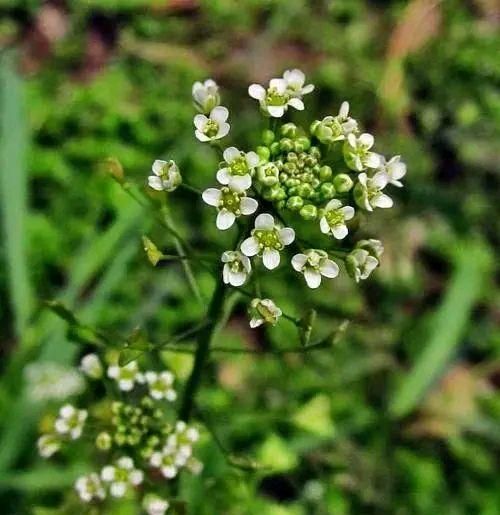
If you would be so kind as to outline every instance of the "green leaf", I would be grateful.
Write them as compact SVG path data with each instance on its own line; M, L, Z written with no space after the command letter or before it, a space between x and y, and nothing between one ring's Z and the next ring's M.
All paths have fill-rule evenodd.
M331 418L330 401L327 395L323 394L318 394L298 410L294 415L292 419L296 426L319 436L326 437L333 437L335 433L335 429Z

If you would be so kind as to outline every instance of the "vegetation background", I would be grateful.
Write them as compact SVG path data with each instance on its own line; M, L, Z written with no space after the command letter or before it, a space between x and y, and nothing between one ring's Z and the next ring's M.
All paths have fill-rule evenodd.
M106 156L120 159L128 179L143 185L154 158L175 158L189 181L202 189L210 183L217 161L215 154L195 141L192 127L191 84L211 76L220 83L233 120L233 140L244 149L257 142L261 124L255 103L245 92L249 82L263 82L290 67L302 67L318 89L306 99L310 118L337 112L340 101L349 100L353 114L377 137L378 149L385 154L401 153L409 168L404 190L398 191L395 208L371 218L369 230L387 246L381 268L362 285L340 277L314 293L282 271L264 287L282 308L298 314L311 304L320 312L319 335L347 318L352 323L330 348L307 354L283 354L278 351L297 337L285 322L270 330L249 331L243 306L239 307L219 340L242 349L241 353L215 355L199 401L225 451L211 439L199 451L206 468L200 478L184 478L180 489L193 515L419 514L500 514L500 294L498 286L498 255L500 239L500 3L495 0L71 0L62 1L0 0L0 115L1 119L0 170L1 243L0 250L0 513L50 515L86 464L86 455L77 452L49 465L38 457L34 445L39 415L46 405L32 401L24 370L31 363L75 364L82 350L64 324L44 308L43 299L63 300L84 322L126 335L139 325L154 339L162 340L198 321L204 309L192 296L179 266L151 267L140 245L143 233L165 248L171 244L153 220L112 181L99 165ZM176 191L172 201L178 228L197 248L220 250L223 244L206 209L186 192ZM166 351L162 358L182 378L189 372L191 355ZM213 286L211 277L197 270L203 294L208 295ZM137 513L137 507L122 505L115 513ZM260 466L254 471L242 466L251 459Z

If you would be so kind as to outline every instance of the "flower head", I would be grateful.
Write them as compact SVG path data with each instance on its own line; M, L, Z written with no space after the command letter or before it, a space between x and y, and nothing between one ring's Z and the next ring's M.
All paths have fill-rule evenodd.
M243 285L251 271L251 264L249 258L239 251L225 251L222 255L221 260L224 264L223 269L223 280L225 284L230 284L236 287Z
M284 79L287 85L287 92L293 97L300 98L304 95L310 93L314 90L314 85L312 84L305 85L305 74L299 69L294 69L292 70L286 70L283 75L283 79Z
M347 256L345 261L347 270L350 276L354 278L356 282L368 278L372 271L377 267L379 263L378 259L371 255L367 250L360 248L356 248Z
M322 143L327 144L345 140L350 133L356 133L358 130L358 125L355 119L349 117L349 102L344 101L341 105L337 116L327 116L321 121L318 120L313 123L311 127L311 131Z
M40 436L37 442L37 445L40 456L44 458L48 458L55 454L59 450L61 446L61 442L59 438L55 435L51 434L45 434Z
M328 258L328 255L325 251L316 249L310 249L305 252L294 255L292 259L292 265L295 270L303 274L307 284L310 288L314 289L319 287L321 283L321 277L334 278L339 274L339 266L332 260Z
M148 515L164 515L168 509L170 505L168 501L154 494L147 494L143 500L143 507Z
M229 147L224 150L223 154L224 162L222 167L217 171L217 179L221 184L233 187L247 189L251 184L251 177L255 168L259 162L259 156L253 151L245 153L234 147Z
M359 174L358 178L358 182L354 188L353 192L355 201L360 207L369 211L373 211L374 208L389 208L393 206L393 202L391 198L382 192L382 191L388 183L389 179L388 175L384 172L378 172L372 177L368 177L366 173Z
M388 176L389 180L388 182L393 185L398 187L402 187L403 185L400 180L405 176L407 171L406 164L401 161L401 157L398 155L393 157L388 161L386 161L385 157L381 155L380 158L380 165L378 170L385 172Z
M380 163L380 155L370 150L374 143L374 137L370 134L364 133L357 137L353 133L347 134L347 140L345 141L343 151L346 164L354 171L360 172L368 168L377 168Z
M250 308L250 313L251 317L250 324L250 328L255 328L265 323L268 323L274 326L277 322L282 313L281 309L270 299L265 299L255 298L251 301Z
M175 445L165 445L161 451L157 451L152 454L150 458L150 464L154 467L159 469L164 477L168 479L172 479L177 475L179 468L183 467L186 464L187 458L179 454Z
M355 211L353 207L349 206L342 206L341 200L331 199L324 208L324 213L320 221L320 229L323 234L332 234L337 239L342 239L346 237L348 233L348 230L345 222L351 220L354 216Z
M54 424L55 431L62 435L67 435L73 440L78 438L81 436L84 424L88 414L86 410L80 410L69 404L66 404L60 408L59 414Z
M241 247L242 253L249 257L256 255L262 255L264 266L270 270L276 268L280 262L280 251L286 246L292 243L295 238L295 231L291 228L282 228L280 225L276 224L272 215L265 213L259 215L255 221L255 227L252 231L251 236L242 242Z
M77 479L75 483L75 488L81 500L85 502L90 502L94 500L103 500L106 496L105 492L100 479L96 473L92 473L86 476L82 476Z
M103 368L102 364L98 355L94 353L90 353L82 357L80 364L80 370L88 377L94 379L100 379L103 375Z
M164 399L170 401L174 401L177 397L176 391L174 390L172 386L174 382L174 376L171 372L165 371L158 373L151 371L147 371L144 375L149 388L149 392L152 398L159 400Z
M195 133L197 139L203 142L211 141L223 138L229 133L230 126L227 122L229 112L227 108L222 106L216 106L210 112L209 117L203 114L198 114L194 117Z
M304 105L301 99L290 95L287 80L275 78L270 81L267 91L262 85L255 84L250 85L248 91L250 96L258 101L262 110L270 116L278 118L282 117L287 110L289 106L293 107L298 110L304 110Z
M107 375L118 383L120 390L125 391L129 391L133 389L135 384L143 382L143 376L139 369L136 361L133 361L122 367L118 365L111 365L107 370Z
M208 79L203 82L194 82L192 89L192 94L195 106L200 113L207 114L214 108L219 105L220 101L219 88L215 81L211 79Z
M140 470L135 468L132 458L125 456L120 458L112 465L105 466L101 471L101 478L105 483L109 484L110 492L113 497L120 498L124 496L129 488L141 484L145 474Z
M148 176L148 184L153 190L172 192L182 183L182 177L176 164L173 160L166 161L160 160L155 160L152 166L153 175Z
M253 198L246 196L246 191L240 187L245 186L249 187L250 177L248 176L247 184L242 184L237 188L233 183L233 186L224 186L220 189L214 188L209 188L204 191L202 195L203 200L209 205L216 207L218 211L216 222L217 229L226 230L230 228L238 217L242 215L252 215L257 209L258 205L257 201Z

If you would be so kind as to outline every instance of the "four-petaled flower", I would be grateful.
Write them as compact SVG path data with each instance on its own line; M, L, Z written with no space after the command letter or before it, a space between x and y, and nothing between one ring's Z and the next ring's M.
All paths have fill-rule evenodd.
M170 435L167 440L167 446L176 448L178 456L182 456L186 460L192 456L192 445L199 440L199 432L195 427L189 426L183 421L177 421L175 428L175 432Z
M230 284L233 286L238 287L244 284L251 271L251 266L250 259L239 251L226 251L221 255L221 260L224 264L223 269L223 280L225 284Z
M317 249L311 249L301 253L294 255L291 262L294 269L298 272L303 273L305 279L308 286L313 289L318 288L321 283L321 277L334 278L339 274L339 266L332 260L328 258L328 255L325 251Z
M170 505L168 501L154 494L147 494L143 500L143 507L148 515L164 515L168 509Z
M162 191L173 192L182 182L182 177L175 162L172 160L167 161L161 160L155 160L152 166L153 175L148 177L148 186L157 191Z
M329 144L339 141L345 140L350 133L356 133L358 129L358 125L355 119L349 117L349 103L345 100L341 105L337 116L327 116L321 121L315 121L310 129L313 133L322 143Z
M407 168L405 163L401 161L401 157L398 155L393 157L387 162L384 156L380 155L380 165L378 170L385 172L388 176L389 179L388 182L393 185L399 187L404 186L400 180L406 175Z
M177 474L179 469L185 465L187 461L187 457L178 453L178 448L174 445L165 445L161 451L157 451L152 454L150 458L150 464L154 467L159 469L164 477L168 479L174 478Z
M80 369L84 374L90 378L95 379L100 379L103 374L103 368L102 364L98 355L94 353L90 353L82 357L80 364Z
M286 70L283 75L283 78L286 82L287 86L287 92L293 97L302 98L303 95L310 93L314 90L314 84L309 84L305 85L306 78L304 73L299 69L294 69L290 70Z
M104 467L101 471L101 478L105 483L109 483L110 487L110 492L113 497L120 498L125 495L130 486L137 486L142 483L145 474L140 470L135 468L132 458L125 456L117 460L114 466L110 465Z
M203 142L211 141L223 138L229 133L230 126L227 122L229 112L227 108L222 106L217 106L210 111L209 117L203 114L198 114L194 117L195 133L197 139Z
M251 184L251 177L255 168L259 163L259 156L253 151L245 153L234 147L229 147L224 150L223 155L224 161L223 165L217 172L216 178L221 184L233 187L247 189Z
M237 217L244 215L252 215L257 209L258 205L257 201L253 198L246 196L246 190L239 187L237 189L233 183L233 186L224 186L220 189L214 188L209 188L204 191L202 195L204 202L217 208L218 212L216 223L217 228L221 230L227 230L233 225ZM248 175L248 182L252 181Z
M251 328L255 328L265 323L268 323L274 326L278 321L279 318L282 314L282 310L270 299L266 299L254 298L251 302L249 310L251 317L249 324Z
M171 372L165 371L158 373L151 371L147 371L144 375L146 381L149 387L149 392L151 397L157 400L165 399L169 401L173 401L176 400L177 396L176 392L172 386L174 382L174 376Z
M361 248L356 248L347 256L345 262L348 273L354 278L356 282L368 278L371 273L378 265L379 261L365 249Z
M342 202L336 199L331 199L325 207L323 215L320 220L320 229L323 234L332 234L337 239L342 239L346 237L348 233L348 230L345 222L350 220L354 217L355 211L353 207L349 206L342 206Z
M301 99L296 97L292 97L288 90L287 80L275 78L270 80L267 91L263 86L256 84L250 85L248 89L249 95L253 98L259 101L261 109L272 117L281 118L287 110L289 106L293 107L298 110L304 110L304 105Z
M380 155L370 150L374 144L374 137L370 134L364 133L357 137L353 133L347 134L347 140L345 141L343 151L346 164L353 170L360 172L368 168L377 168L380 164Z
M81 436L84 424L88 414L86 410L80 410L69 404L66 404L60 408L59 414L54 424L54 428L56 432L63 435L67 435L73 440L78 438Z
M101 481L97 473L91 473L91 474L84 476L78 478L75 483L75 488L81 500L85 502L90 502L95 499L99 500L103 500L106 495Z
M37 445L40 456L44 458L48 458L52 456L60 449L61 443L59 439L56 435L50 434L45 434L40 436L37 442Z
M372 177L368 177L366 173L359 174L358 178L358 182L354 188L353 192L355 201L359 206L368 211L373 211L373 208L389 208L393 206L393 202L391 198L382 192L382 191L388 183L389 179L388 175L384 172L378 172Z
M108 367L107 375L118 383L119 389L123 391L131 391L134 387L135 383L142 383L144 379L143 374L139 370L138 365L136 361L133 361L121 367L118 365L112 365Z
M208 114L214 108L219 105L220 101L219 88L215 81L211 79L208 79L203 82L194 82L192 89L192 94L195 106L202 114Z

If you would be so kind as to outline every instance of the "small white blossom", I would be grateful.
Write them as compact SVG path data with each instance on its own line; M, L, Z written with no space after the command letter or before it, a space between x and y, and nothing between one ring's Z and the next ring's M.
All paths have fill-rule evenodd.
M135 468L133 460L129 457L125 456L120 458L116 461L114 466L112 465L105 466L101 471L101 480L109 484L110 492L113 497L119 498L123 497L131 486L137 486L142 483L144 476L143 472L140 470Z
M406 164L401 161L401 157L398 155L393 157L387 162L384 156L380 155L380 165L378 170L385 172L388 176L389 180L388 182L393 185L398 187L402 187L403 185L400 180L406 175L407 169Z
M269 82L269 86L267 90L262 86L257 84L253 84L248 87L249 96L259 101L261 109L272 117L281 118L287 110L289 106L293 107L298 110L304 110L304 105L301 99L296 97L292 97L288 90L287 80L275 78Z
M69 404L66 404L60 408L59 414L54 424L55 431L60 434L67 435L73 440L78 438L81 436L84 424L88 414L86 410L80 410Z
M202 472L203 468L203 463L195 458L191 456L187 461L185 466L191 473L195 475L199 475Z
M283 75L283 79L286 81L288 93L293 97L300 98L304 95L310 93L314 90L314 85L312 84L305 85L305 74L299 69L295 69L291 70L286 70Z
M361 240L356 243L356 248L364 249L368 251L370 255L378 259L381 257L384 251L384 247L381 241L376 239L364 239L366 240Z
M350 133L356 133L358 130L358 126L357 121L349 116L349 102L344 101L341 105L337 116L327 116L320 122L318 121L313 124L314 129L313 132L318 138L322 142L327 144L345 140Z
M167 448L175 448L177 453L177 458L185 463L192 454L192 445L199 440L199 432L194 426L189 426L183 421L177 421L175 428L175 432L170 435L167 440Z
M349 206L342 206L342 203L336 199L331 199L326 205L324 209L324 213L320 220L320 229L323 234L332 234L337 239L342 239L346 237L348 233L348 230L345 222L350 220L354 217L355 211L353 207Z
M346 258L346 268L348 272L355 280L357 282L368 278L371 273L378 265L379 261L366 250L361 248L355 248Z
M97 354L91 353L82 357L80 364L80 369L84 374L90 378L95 379L100 379L103 375L103 367L100 359Z
M161 160L155 160L152 166L153 175L148 177L148 184L153 190L172 192L182 183L182 177L176 163L172 160L167 161Z
M57 363L49 362L32 363L26 367L25 374L27 391L30 398L36 401L62 400L82 392L85 386L85 382L81 374L73 368L65 367Z
M159 400L164 399L170 401L174 401L177 397L176 392L172 386L174 382L174 376L171 372L165 371L158 373L149 371L144 374L146 382L149 386L149 392L152 398Z
M216 140L225 137L229 132L230 126L227 122L229 112L227 108L222 106L217 106L211 110L209 117L202 114L198 114L194 117L195 133L198 140L205 142Z
M291 262L294 269L303 274L307 284L310 288L314 289L319 287L321 283L321 277L334 278L339 274L339 266L332 260L328 258L328 255L325 251L321 250L310 249L305 252L294 255Z
M253 151L245 153L234 147L229 147L224 150L223 154L224 162L222 167L217 171L217 180L222 184L241 189L247 189L251 184L251 177L256 167L259 163L259 156Z
M219 105L220 101L219 88L215 81L211 79L208 79L203 82L194 82L192 89L192 94L195 106L202 114L208 114L214 108Z
M118 365L110 365L107 370L107 375L118 383L119 389L123 391L131 391L136 383L143 383L144 379L142 374L139 370L138 365L136 361L133 361L122 367Z
M347 134L347 139L344 144L344 158L348 166L353 170L360 172L367 168L375 169L380 165L380 155L370 150L374 144L374 137L370 134L364 133L357 137L353 133Z
M57 436L52 434L46 434L38 437L37 445L40 456L44 458L48 458L58 452L61 446L61 442Z
M170 505L168 501L154 494L147 494L144 498L143 503L143 507L148 515L164 515L168 509Z
M251 319L250 322L250 327L255 328L265 323L268 323L274 326L277 322L282 313L281 309L270 299L265 299L255 298L251 301L250 308Z
M223 269L223 280L225 284L230 284L236 287L243 285L251 271L251 264L249 258L239 251L225 251L222 255L221 260L224 264Z
M216 221L216 225L219 230L226 230L230 228L238 217L242 215L251 215L258 209L258 202L253 198L246 196L246 191L241 187L249 187L251 180L249 176L245 176L248 178L245 185L242 180L238 187L234 186L224 186L220 189L214 188L209 188L204 191L202 195L204 202L217 208L218 213Z
M85 502L90 502L95 499L99 500L103 500L106 495L103 487L99 477L96 473L92 473L86 476L82 476L77 479L75 483L75 488L81 500Z
M353 192L355 201L360 207L369 211L373 211L373 208L389 208L393 206L393 202L391 198L382 192L388 183L389 179L388 175L384 172L378 172L372 177L368 177L366 173L359 174L358 178L358 182L355 187Z
M159 469L164 477L168 479L172 479L177 475L179 468L184 466L187 460L187 458L183 456L179 456L175 445L166 445L161 451L157 451L152 454L150 458L150 464L154 467Z
M276 224L272 215L265 213L259 215L255 221L255 227L252 231L251 236L242 242L241 247L242 253L249 257L257 255L262 255L264 266L270 270L276 268L280 262L280 251L286 246L292 243L295 238L295 231L291 228L282 228L280 225Z

